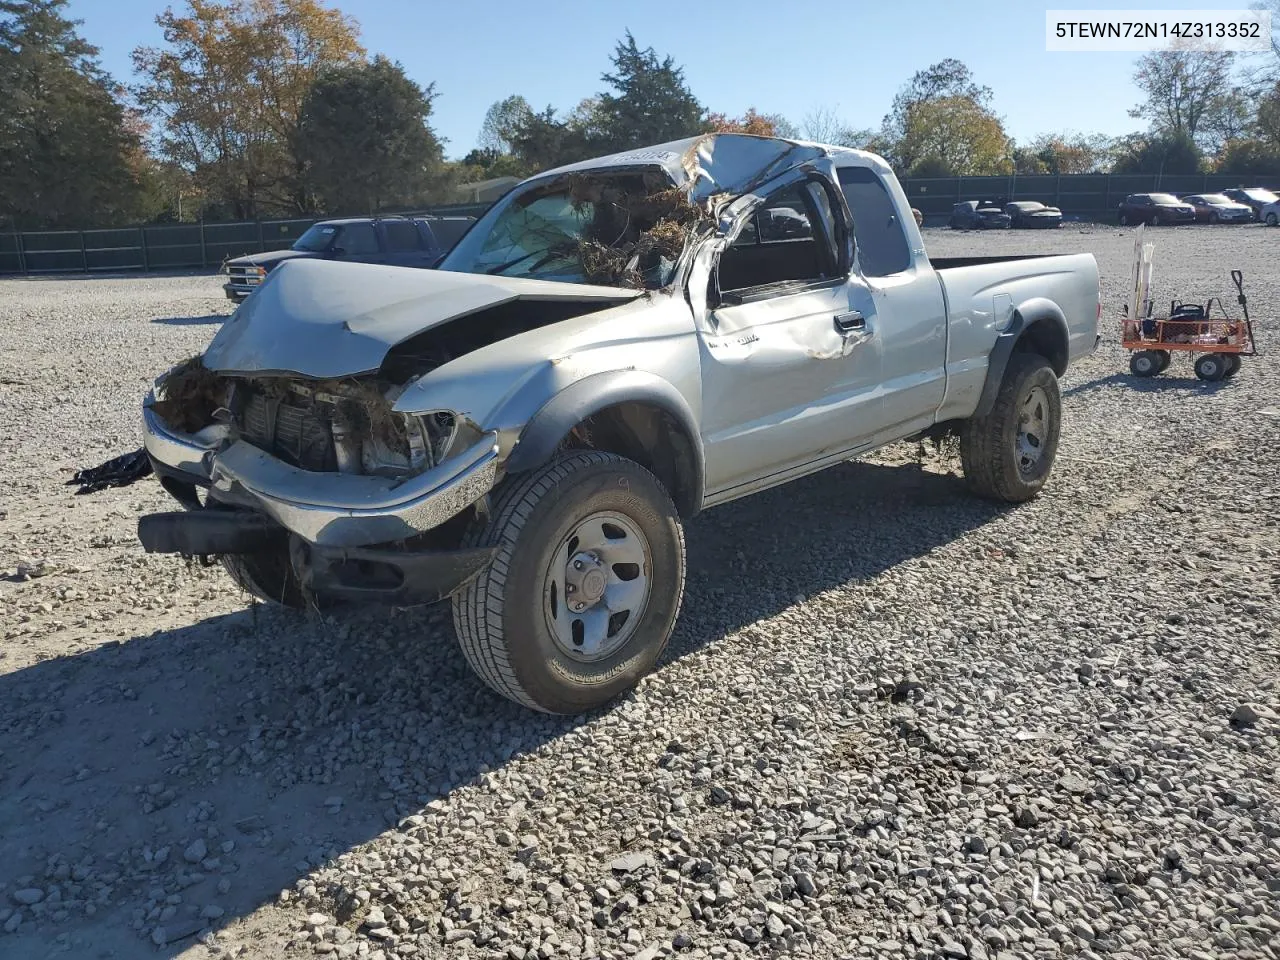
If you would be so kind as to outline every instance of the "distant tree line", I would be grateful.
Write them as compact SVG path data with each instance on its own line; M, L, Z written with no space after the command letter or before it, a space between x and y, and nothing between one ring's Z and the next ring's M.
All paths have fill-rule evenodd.
M694 96L679 65L627 34L617 43L600 90L567 110L550 105L537 110L519 93L493 104L484 116L475 149L451 161L430 124L436 89L411 81L400 64L362 49L357 22L321 0L187 0L180 13L169 8L157 18L164 43L134 50L134 85L123 87L100 68L97 51L64 13L68 0L0 0L0 226L27 228L374 212L449 200L455 185L506 176L520 177L588 157L713 131L785 136L870 149L885 156L902 177L1019 174L1230 172L1246 177L1280 177L1280 55L1249 71L1229 52L1174 50L1146 54L1137 63L1133 81L1142 98L1130 113L1145 129L1119 138L1071 132L1045 133L1025 143L1010 138L994 106L994 94L959 60L947 59L916 72L899 91L877 129L849 126L832 106L817 105L797 123L750 108L741 117L710 110Z

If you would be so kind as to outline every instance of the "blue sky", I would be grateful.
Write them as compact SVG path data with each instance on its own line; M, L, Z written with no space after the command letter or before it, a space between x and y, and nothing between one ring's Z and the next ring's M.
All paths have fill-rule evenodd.
M432 124L447 141L446 154L459 157L474 146L484 111L494 101L519 91L538 109L550 104L565 110L603 87L600 80L615 42L629 27L641 45L675 57L699 101L711 109L735 115L753 106L765 113L779 112L798 124L814 108L831 108L849 127L877 127L897 89L917 70L946 57L962 59L995 95L994 105L1012 136L1025 142L1041 132L1068 130L1122 134L1141 126L1126 114L1139 98L1130 81L1137 53L1049 53L1044 50L1045 10L1066 8L1183 9L1241 9L1248 1L1113 0L1110 5L1084 0L1058 2L923 0L914 3L850 2L810 6L770 0L704 0L700 3L611 3L606 0L486 0L482 4L429 0L329 0L359 21L366 50L398 60L418 83L435 82L438 92ZM131 49L161 42L154 17L168 5L164 0L70 0L70 16L84 21L83 36L101 49L102 63L117 79L132 83Z

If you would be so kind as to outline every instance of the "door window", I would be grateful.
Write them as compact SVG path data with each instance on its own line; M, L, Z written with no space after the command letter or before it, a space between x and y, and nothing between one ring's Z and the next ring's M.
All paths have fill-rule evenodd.
M829 265L835 257L829 246L829 230L814 231L813 224L816 219L829 215L829 209L819 208L803 182L788 186L768 197L743 227L734 241L720 256L718 267L719 288L722 293L785 283L820 282L830 278Z
M390 220L383 223L389 253L404 253L415 252L421 249L419 234L413 223L409 221L402 221Z
M375 231L372 223L354 223L344 225L341 235L337 242L337 246L341 247L347 256L355 256L377 254L379 250Z

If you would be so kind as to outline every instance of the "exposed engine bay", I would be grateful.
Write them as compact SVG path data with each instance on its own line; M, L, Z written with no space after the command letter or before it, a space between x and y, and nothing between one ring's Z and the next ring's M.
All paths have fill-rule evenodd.
M386 476L412 476L442 461L458 430L456 415L445 410L418 416L394 412L391 406L403 388L376 378L316 381L277 377L242 377L213 374L195 357L174 370L158 383L156 409L168 422L189 432L222 426L228 439L241 439L295 467L310 471Z
M420 377L469 352L526 331L612 306L611 301L545 301L509 301L417 334L387 352L377 373L342 378L312 379L295 376L216 372L207 368L201 356L191 357L157 381L154 409L168 424L190 435L209 431L219 439L242 440L294 467L309 471L391 477L413 476L440 464L461 435L475 436L463 419L449 409L410 414L393 410L397 398Z

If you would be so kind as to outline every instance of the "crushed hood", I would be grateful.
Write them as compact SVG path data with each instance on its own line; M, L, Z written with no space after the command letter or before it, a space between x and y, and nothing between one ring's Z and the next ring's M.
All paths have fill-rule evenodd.
M206 368L221 373L290 373L317 379L353 376L377 371L390 348L428 329L513 300L621 303L641 296L641 290L354 263L295 259L281 263L224 324L202 357Z

